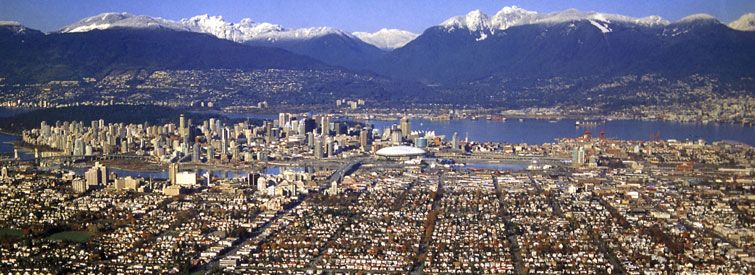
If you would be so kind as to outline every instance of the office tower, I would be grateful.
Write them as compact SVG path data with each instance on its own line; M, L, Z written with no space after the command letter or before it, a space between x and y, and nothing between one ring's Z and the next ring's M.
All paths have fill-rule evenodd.
M194 143L192 149L192 162L197 163L198 163L201 161L200 150L200 144L198 143Z
M330 117L327 115L325 115L321 117L321 121L320 125L321 129L321 135L326 136L330 135L329 134L330 121Z
M332 158L335 154L335 145L333 140L329 138L328 138L326 142L327 156L328 158Z
M304 135L307 133L306 128L306 122L303 118L302 120L299 120L297 124L297 130L299 135Z
M318 159L323 157L322 138L320 137L315 137L314 140L314 154L315 158L319 158Z
M279 127L283 127L288 123L291 116L291 114L287 113L279 113L278 121L278 125Z
M207 161L210 162L215 158L215 151L213 145L210 143L208 143L207 146L207 153L206 158L207 156Z
M411 126L410 121L408 117L405 116L400 119L400 127L402 135L402 137L408 137L411 133Z
M260 177L260 175L261 174L252 172L247 175L247 183L250 187L255 185Z
M179 169L179 164L177 163L171 163L169 166L169 176L170 184L175 185L177 182L177 176Z
M401 144L402 136L402 135L401 131L393 131L391 135L391 142L393 145L397 145Z
M383 141L387 141L391 139L391 134L392 130L389 128L385 128L381 137L382 142Z
M365 128L360 131L360 144L362 151L369 151L371 150L372 138L372 132L370 128Z
M576 167L582 166L582 165L585 161L585 152L584 147L581 146L576 148L572 151L572 165Z
M452 149L458 149L458 143L457 134L458 133L454 132L452 138L451 145Z
M83 156L84 154L84 144L82 139L81 138L77 138L74 142L74 146L73 155L76 156Z
M272 126L273 126L272 123L266 122L265 122L265 141L268 143L272 142L272 133L273 135Z
M315 120L311 118L305 118L303 119L304 129L304 133L308 133L313 131L317 128L317 124Z
M179 123L179 127L178 132L181 137L185 136L185 129L186 127L184 114L180 114Z
M239 160L240 158L239 153L239 149L234 139L230 143L231 151L231 155L233 160Z
M128 144L125 139L121 139L120 145L120 153L128 153Z

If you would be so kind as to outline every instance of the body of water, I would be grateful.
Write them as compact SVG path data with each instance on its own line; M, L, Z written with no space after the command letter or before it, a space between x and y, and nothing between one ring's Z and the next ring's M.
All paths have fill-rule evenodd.
M755 128L731 124L702 124L682 123L663 121L619 120L609 121L590 127L575 127L576 120L568 119L553 121L533 119L512 119L505 121L471 120L434 121L421 119L411 121L412 131L435 131L436 135L443 135L450 140L455 131L459 140L467 138L471 141L519 143L538 144L553 142L558 138L576 137L589 130L596 139L603 130L607 138L612 139L637 140L650 140L657 134L661 139L694 140L703 139L707 142L727 140L740 142L755 146ZM362 121L369 124L373 124L377 129L382 130L398 123L398 121Z

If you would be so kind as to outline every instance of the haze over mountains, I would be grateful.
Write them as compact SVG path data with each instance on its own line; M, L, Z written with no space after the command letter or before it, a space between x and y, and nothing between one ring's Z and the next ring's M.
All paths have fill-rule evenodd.
M90 74L101 75L120 68L226 68L299 67L303 69L334 66L362 72L372 72L398 79L435 84L455 84L494 79L537 79L557 77L583 78L612 77L626 75L658 74L675 77L703 74L719 75L729 77L752 77L755 73L755 49L754 15L750 13L727 25L708 15L692 15L675 22L655 16L636 18L621 15L571 10L552 13L540 13L515 7L504 8L491 17L478 10L450 18L418 35L400 30L384 29L374 33L355 32L351 33L328 27L290 29L271 23L258 23L246 18L237 23L226 22L221 16L201 15L177 21L119 13L107 13L87 18L49 34L30 30L16 24L5 23L0 38L2 73L9 79L21 79L13 75L33 73L44 76L73 77ZM167 51L171 60L163 60L159 53Z

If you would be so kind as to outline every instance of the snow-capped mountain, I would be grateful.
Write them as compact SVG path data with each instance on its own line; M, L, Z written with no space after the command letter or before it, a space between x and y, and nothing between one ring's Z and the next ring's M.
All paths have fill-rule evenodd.
M637 18L615 14L579 11L574 9L550 13L539 13L515 7L504 7L491 17L478 10L443 21L440 25L429 28L406 45L388 53L382 64L374 67L384 74L407 79L417 79L433 83L455 83L499 77L508 79L515 78L578 77L601 75L609 76L650 73L685 75L704 73L738 75L755 73L755 57L751 49L755 47L755 33L735 31L709 15L691 15L675 22L671 22L657 16Z
M219 16L201 15L176 21L159 18L118 13L107 13L84 19L61 30L62 34L100 29L126 28L140 30L160 29L210 34L223 39L255 46L276 47L317 59L325 63L358 70L373 70L381 74L403 79L453 83L500 77L504 78L539 77L573 77L653 73L687 75L702 73L733 74L755 74L755 57L750 49L755 48L755 32L741 32L732 28L744 30L753 25L753 14L746 15L727 26L711 16L702 14L691 15L675 22L656 16L638 18L621 15L571 9L559 12L541 13L512 6L503 8L491 16L477 10L447 19L437 26L430 27L419 36L405 31L384 29L374 33L350 33L327 27L289 29L279 25L243 19L238 22L229 22Z
M140 29L163 28L184 31L198 32L211 34L219 38L240 42L245 42L255 40L275 41L298 40L306 40L332 34L351 36L347 33L333 28L323 27L292 29L288 29L276 24L255 22L248 18L244 18L239 23L228 22L221 16L200 15L175 21L160 18L141 15L133 15L126 13L105 13L90 17L63 28L59 31L64 33L79 32L85 32L97 29L127 28Z
M460 30L466 30L470 32L478 32L480 33L476 40L484 40L488 34L492 34L516 26L535 24L544 24L551 25L576 21L586 21L602 32L605 33L611 32L611 24L615 24L620 23L647 26L664 26L669 24L669 21L657 16L651 16L643 18L635 18L621 15L595 12L584 12L573 9L551 13L540 13L526 10L516 6L505 7L499 11L491 18L479 10L474 10L465 15L452 17L441 23L440 26L449 31Z
M220 38L231 40L237 42L260 41L274 42L281 41L286 41L307 40L329 35L336 35L351 36L347 33L333 28L325 27L319 27L292 29L287 29L280 25L262 22L263 23L257 23L248 18L243 19L237 23L226 22L221 16L210 16L206 14L180 20L180 23L190 31L208 33Z
M354 32L353 35L365 42L384 50L391 50L402 47L417 37L419 35L405 30L404 30L383 28L378 31L373 33L363 32Z
M248 18L243 19L236 23L228 22L221 16L200 15L175 21L152 17L125 13L104 13L99 15L87 18L61 29L61 33L85 32L97 29L101 30L117 28L142 29L167 29L211 34L219 38L252 45L279 47L297 53L310 56L329 64L350 67L365 67L367 63L380 57L383 53L380 49L361 40L352 34L331 27L316 27L292 29L288 29L280 25L262 22L255 22Z
M748 13L743 15L738 19L730 23L728 26L734 29L744 31L755 31L755 13Z
M144 15L137 16L126 13L103 13L98 15L86 18L67 26L60 30L60 32L65 33L86 32L94 30L101 30L115 28L128 28L149 29L162 28L178 30L186 30L186 28L177 22L156 17L142 16Z

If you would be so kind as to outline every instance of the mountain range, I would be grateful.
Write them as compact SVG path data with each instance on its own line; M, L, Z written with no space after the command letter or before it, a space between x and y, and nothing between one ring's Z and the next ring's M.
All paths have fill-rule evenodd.
M202 70L207 69L327 69L331 67L315 59L277 48L246 45L237 43L201 33L175 31L166 29L139 30L125 29L94 30L77 33L53 33L47 34L10 22L5 22L0 25L0 76L13 83L38 83L53 80L68 80L95 77L99 79L108 75L137 70L192 69Z
M451 18L439 25L428 29L417 38L386 56L377 69L381 73L402 78L445 83L472 81L493 77L504 78L590 77L656 73L673 76L699 74L714 74L732 76L754 76L755 69L755 32L737 30L723 24L711 16L700 14L688 16L676 22L670 22L656 16L636 18L613 14L568 10L561 12L542 14L515 7L506 7L491 17L477 10L464 15Z
M310 56L332 65L351 67L364 67L377 61L384 54L384 50L389 50L399 45L405 44L417 35L404 31L396 30L382 30L373 34L357 32L364 40L352 34L331 27L317 27L293 29L289 29L277 24L265 23L258 23L246 18L237 23L227 22L220 16L201 15L175 21L145 16L137 16L125 13L105 13L99 15L83 19L60 30L61 33L86 32L97 29L101 30L117 28L140 29L166 29L210 34L222 39L251 45L283 48L292 52Z
M123 13L107 13L83 19L56 32L46 34L9 22L0 24L1 73L10 78L31 74L38 80L53 77L73 77L90 74L100 75L119 70L143 66L149 68L341 68L363 72L372 72L397 79L448 85L495 79L537 79L559 77L579 78L612 77L624 75L657 74L682 77L698 74L708 74L732 77L751 77L755 75L755 14L749 13L727 25L708 15L700 14L689 16L674 22L655 16L637 18L615 14L571 10L549 13L539 13L514 6L505 7L491 17L478 10L450 18L418 35L402 30L382 29L374 33L357 32L351 33L328 27L289 29L279 25L243 19L236 23L227 22L220 16L201 15L176 21L153 17Z

